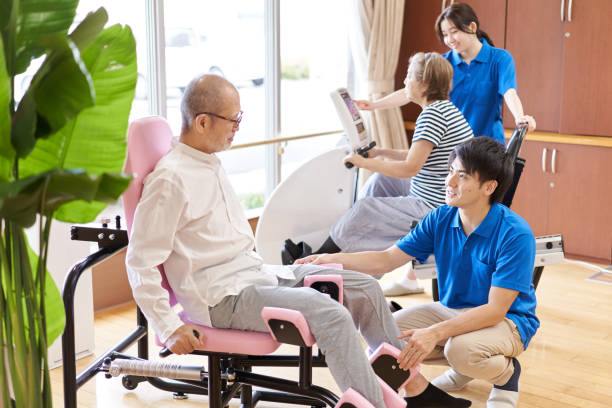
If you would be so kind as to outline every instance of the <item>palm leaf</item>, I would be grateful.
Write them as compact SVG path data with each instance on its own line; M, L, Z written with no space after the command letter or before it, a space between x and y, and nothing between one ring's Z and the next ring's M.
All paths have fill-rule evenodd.
M16 75L24 72L32 60L40 56L45 52L45 47L40 43L41 38L66 33L73 21L79 0L20 0L16 3L19 9L16 14L17 19L15 23L15 69L11 74Z
M82 52L81 56L92 78L96 95L96 105L83 111L58 132L47 139L39 139L32 153L25 159L20 161L20 174L26 176L46 171L53 168L80 168L91 174L100 174L106 172L116 172L122 169L125 158L127 125L137 77L135 42L130 28L114 25L104 30L86 50ZM106 204L76 202L63 206L56 214L54 218L69 222L90 222L104 208Z

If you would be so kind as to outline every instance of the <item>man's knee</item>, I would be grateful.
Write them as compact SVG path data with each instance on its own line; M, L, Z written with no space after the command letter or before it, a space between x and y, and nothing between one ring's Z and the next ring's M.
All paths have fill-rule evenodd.
M468 336L462 335L448 338L444 348L444 354L450 366L454 368L458 372L466 375L470 375L472 370L479 359L478 355L477 346Z

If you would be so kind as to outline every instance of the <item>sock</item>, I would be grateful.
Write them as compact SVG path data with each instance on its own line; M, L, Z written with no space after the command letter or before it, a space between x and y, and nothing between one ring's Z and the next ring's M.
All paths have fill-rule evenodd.
M335 243L330 236L326 240L319 249L315 252L313 252L313 254L334 253L342 252L341 251L341 250Z
M443 408L466 408L471 406L471 401L464 399L454 397L439 389L430 383L426 389L421 394L411 397L405 397L407 404L407 408L432 408L436 407Z
M451 368L430 382L433 384L433 385L442 390L447 392L458 391L464 388L467 383L472 380L472 378L461 374Z
M494 388L509 391L513 391L518 392L518 383L521 371L521 368L520 364L516 358L511 358L514 366L514 372L506 384L499 386L494 384Z
M518 390L518 382L521 371L521 367L517 359L513 357L512 361L514 366L514 372L506 384L500 386L494 385L487 401L487 408L515 408L518 403L518 399L519 395Z

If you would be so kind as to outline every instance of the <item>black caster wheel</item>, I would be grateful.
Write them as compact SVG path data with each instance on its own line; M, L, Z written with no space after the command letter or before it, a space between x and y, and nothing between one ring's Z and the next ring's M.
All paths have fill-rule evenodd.
M122 384L125 388L129 390L133 390L137 387L138 383L139 382L134 381L130 376L123 376L122 379Z

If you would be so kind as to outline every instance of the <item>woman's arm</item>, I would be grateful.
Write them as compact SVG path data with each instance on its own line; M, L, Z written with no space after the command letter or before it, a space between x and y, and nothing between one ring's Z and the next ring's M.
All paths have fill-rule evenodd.
M406 104L410 102L410 100L406 94L405 89L403 88L375 101L361 100L354 100L355 105L361 110L387 109L401 106Z
M504 95L504 99L509 109L514 116L516 125L523 123L528 123L528 131L532 131L536 129L536 124L535 120L532 116L526 115L524 113L522 104L515 88L510 88Z
M373 158L365 158L357 154L353 154L344 158L344 162L350 162L356 166L380 173L386 176L398 178L407 178L415 176L421 169L432 151L434 144L425 140L418 140L413 143L404 160L391 160L387 161L381 160L377 160Z

